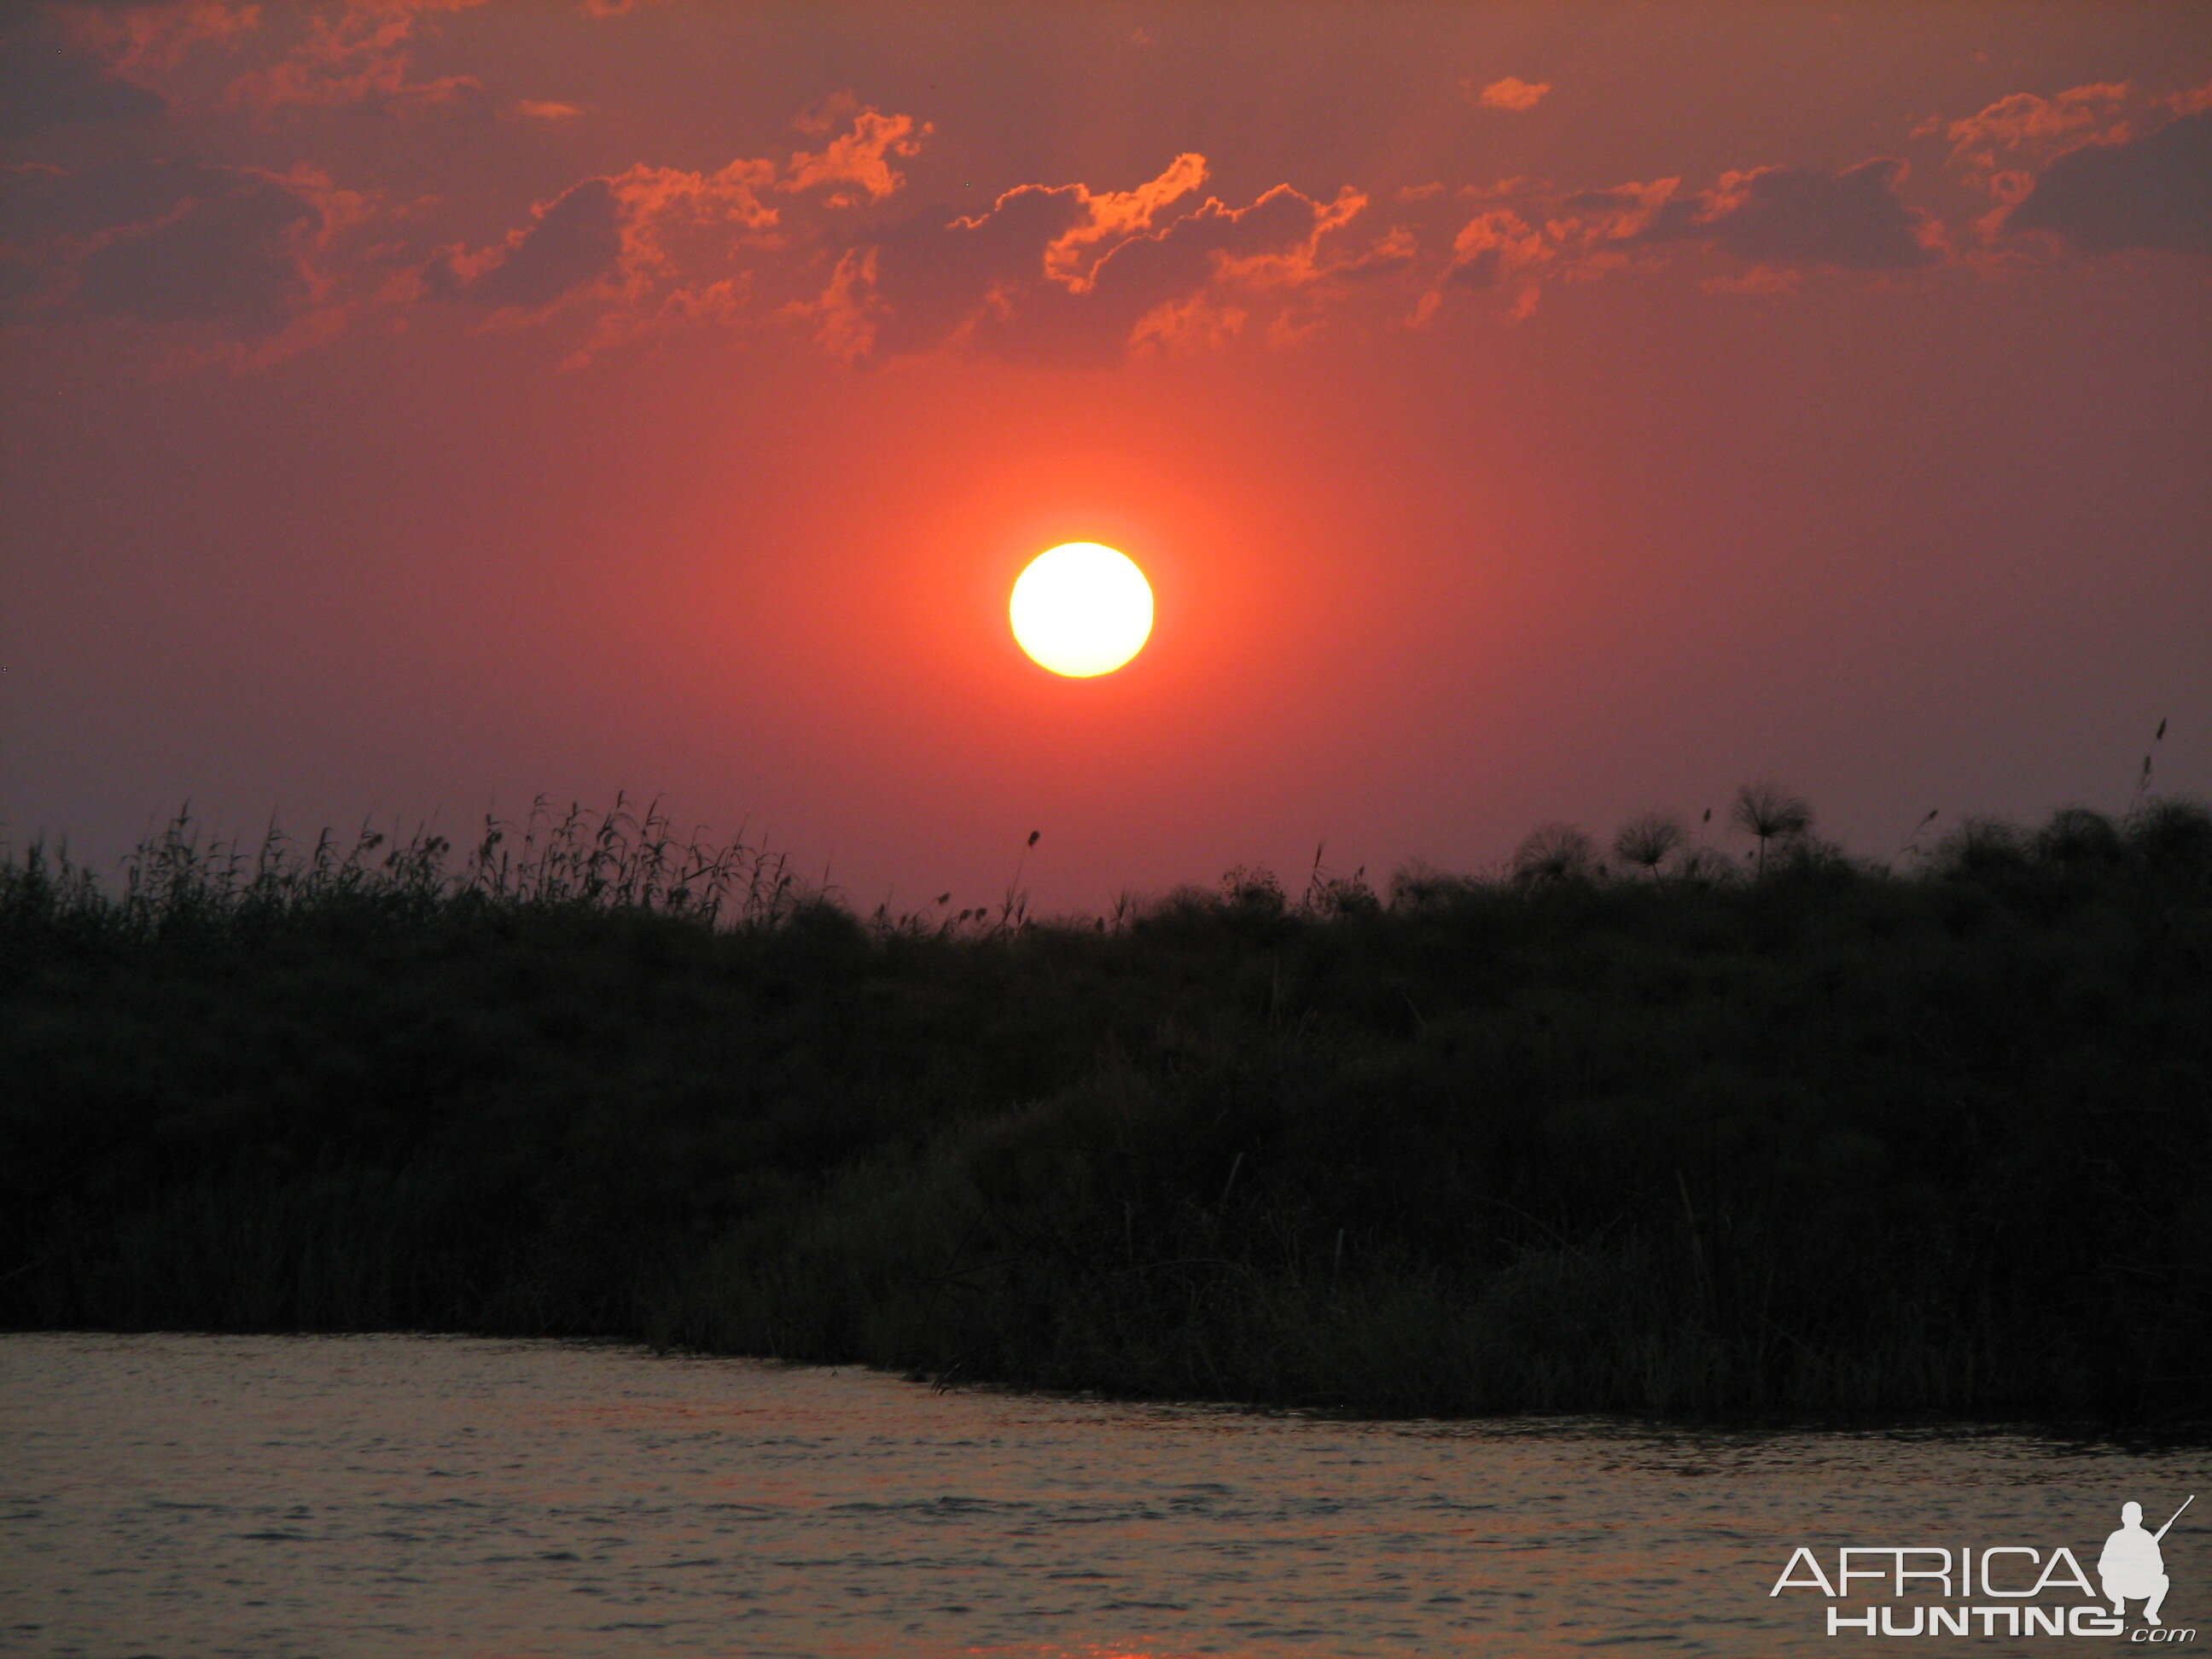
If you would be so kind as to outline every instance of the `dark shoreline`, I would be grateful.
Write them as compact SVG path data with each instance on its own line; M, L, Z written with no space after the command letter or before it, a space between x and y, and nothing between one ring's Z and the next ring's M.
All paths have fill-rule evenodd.
M1404 881L1387 897L1318 882L1302 904L1249 877L1103 924L864 918L757 878L715 920L672 879L562 883L445 869L443 848L225 870L174 845L120 896L33 853L0 871L0 1329L437 1330L617 1339L1034 1389L1404 1416L1602 1413L1706 1428L1991 1426L2172 1444L2212 1430L2212 820L2191 803L2161 802L2114 823L2064 813L2035 835L1981 825L1903 878L1800 842L1762 874Z
M604 1350L675 1362L727 1360L793 1370L860 1371L930 1388L935 1393L1059 1402L1200 1409L1234 1416L1360 1425L1403 1424L1507 1438L1616 1440L1629 1443L1662 1442L1679 1437L1693 1442L1778 1439L1802 1435L1835 1435L1942 1443L1988 1440L2027 1440L2052 1456L2152 1455L2212 1447L2212 1418L2166 1426L2075 1421L1965 1417L1676 1415L1632 1412L1516 1412L1433 1417L1377 1413L1352 1406L1316 1406L966 1379L942 1382L921 1371L848 1361L827 1361L656 1346L641 1338L615 1335L539 1335L428 1328L348 1328L251 1331L159 1327L124 1329L96 1326L0 1328L0 1343L10 1339L93 1337L332 1341L379 1338L426 1341L514 1341L589 1351Z

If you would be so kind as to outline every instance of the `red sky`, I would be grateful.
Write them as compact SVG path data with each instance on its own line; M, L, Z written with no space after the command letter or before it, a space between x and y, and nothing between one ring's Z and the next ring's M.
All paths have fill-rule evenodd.
M2158 720L2157 787L2212 793L2212 12L2200 4L770 7L709 4L191 3L22 8L0 33L0 834L59 836L104 861L184 801L222 830L431 818L453 831L550 796L662 795L678 819L763 836L864 905L994 899L1034 829L1024 880L1043 908L1085 908L1265 861L1298 882L1322 840L1333 868L1488 865L1546 819L1610 830L1648 806L1696 816L1752 777L1788 781L1855 853L1887 856L1920 817L2124 807ZM1158 626L1131 667L1096 682L1057 680L1019 655L1005 595L1028 556L1069 538L1119 545L1152 575Z

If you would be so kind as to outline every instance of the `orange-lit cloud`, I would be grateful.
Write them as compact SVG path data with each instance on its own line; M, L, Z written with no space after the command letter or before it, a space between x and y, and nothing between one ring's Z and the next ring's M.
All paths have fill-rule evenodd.
M1344 234L1368 199L1348 188L1327 203L1282 185L1237 208L1210 197L1193 207L1188 199L1206 174L1205 157L1186 153L1154 178L1122 192L1082 185L1024 185L1001 194L988 212L938 225L915 222L884 234L869 264L842 264L817 310L850 356L898 356L945 348L1070 362L1109 362L1133 350L1182 352L1224 343L1264 320L1267 338L1279 343L1297 337L1310 324L1314 311L1362 281L1406 265L1413 255L1408 237L1395 233L1364 246Z
M489 105L480 80L468 74L417 79L408 51L435 15L472 9L488 0L350 0L319 6L247 3L241 0L143 0L141 3L98 4L79 0L52 9L52 16L76 46L104 61L111 75L141 84L177 67L198 47L212 44L236 52L254 42L264 46L265 61L232 79L223 92L224 106L265 115L282 110L364 110L395 116L484 115ZM526 118L559 120L580 112L574 105L520 98L509 107ZM629 8L586 5L586 11L605 15Z
M78 44L104 58L114 72L131 77L174 69L198 47L213 43L236 51L251 40L273 42L272 56L231 81L223 95L227 106L265 113L282 109L368 109L385 114L483 113L486 106L481 82L465 74L419 81L411 76L407 46L425 15L472 9L486 0L354 0L327 6L269 6L232 0L155 0L149 3L62 6L55 14Z
M422 14L465 9L484 0L356 0L356 4L311 13L304 36L277 60L236 77L225 92L230 104L265 113L284 108L366 109L389 115L486 112L489 106L482 82L474 76L460 75L415 80L406 48Z
M1093 192L1081 184L1065 187L1080 211L1074 222L1044 248L1043 274L1077 292L1085 291L1094 280L1083 263L1086 254L1104 244L1149 231L1167 208L1204 183L1208 173L1205 157L1193 153L1180 154L1163 173L1127 192Z
M260 27L262 6L228 0L182 0L179 3L115 5L73 4L58 8L53 15L71 38L125 74L173 69L198 46L211 43L235 48Z
M294 339L307 317L325 333L368 315L398 330L426 303L470 328L549 331L551 360L573 363L673 331L799 335L851 364L944 352L1097 364L1258 343L1282 349L1328 332L1429 325L1454 306L1488 318L1526 317L1556 284L1629 280L1684 263L1713 291L1792 295L1816 269L1875 280L1942 268L1962 238L1929 210L1946 200L1885 156L1841 167L1744 165L1699 186L1671 176L1593 189L1525 173L1478 185L1434 156L1395 190L1361 177L1270 188L1247 152L1214 158L1250 181L1229 197L1207 194L1217 167L1195 149L1165 152L1151 177L1042 180L1018 157L1000 156L987 206L957 192L978 162L971 131L941 155L929 119L836 89L797 118L784 145L708 167L669 166L618 150L523 190L494 168L481 196L422 174L423 139L376 123L314 123L313 112L487 117L574 129L574 142L617 142L630 118L572 62L559 87L592 104L490 93L469 63L417 64L445 18L482 0L375 0L281 7L228 0L170 0L163 5L68 5L0 37L0 137L35 138L23 170L0 182L0 303L16 325L134 318L247 340ZM1962 118L1933 117L1915 135L1941 147L1952 176L1990 198L1973 262L2039 262L2131 246L2203 252L2203 216L2192 207L2212 88L2162 95L2118 77L1999 99ZM226 143L325 143L358 210L285 173L155 167L229 122ZM1536 108L1553 84L1510 76L1460 84L1473 104L1511 113ZM141 163L61 168L83 129ZM467 31L497 37L489 15Z
M2148 96L2127 82L2099 82L2074 86L2047 98L2028 92L2014 93L1960 120L1923 124L1920 137L1941 130L1950 143L1949 161L1964 182L1989 194L1997 205L1974 222L1994 258L2055 257L2069 249L2090 254L2136 246L2191 253L2212 252L2212 84L2163 96Z
M1509 112L1524 112L1533 108L1553 88L1549 82L1529 82L1515 76L1505 76L1476 88L1471 81L1462 82L1462 88L1480 107Z
M1498 289L1559 257L1559 247L1511 208L1486 210L1462 226L1453 238L1450 258L1419 301L1411 319L1419 326L1434 318L1450 289ZM1528 316L1536 302L1536 289L1524 284L1514 299L1512 314L1518 318Z
M878 200L899 190L904 179L890 164L890 158L916 155L931 129L907 114L885 115L870 107L853 112L850 130L832 139L818 154L795 154L775 184L777 189L789 193L826 187L831 205L852 205L861 200ZM846 185L858 186L857 196Z
M2008 95L1987 106L1975 114L1950 123L1943 131L1951 145L1951 161L1970 178L1984 183L2012 165L2037 165L2052 155L2090 140L2111 142L2126 136L2126 124L2117 112L2131 91L2127 83L2096 82L2068 88L2050 100L2026 92Z
M872 352L885 309L878 292L878 248L848 249L838 259L829 284L819 297L793 301L780 314L806 327L823 350L841 362L854 363Z
M781 267L804 264L823 250L826 224L838 215L890 197L904 185L890 161L918 154L928 126L913 118L832 100L828 114L801 118L801 129L823 133L825 143L785 157L740 157L712 172L638 164L620 173L585 180L532 209L532 221L489 246L445 248L423 268L423 290L430 296L462 298L501 315L505 325L588 303L597 310L589 340L569 361L580 362L614 345L681 327L756 323L804 313L840 352L850 351L859 325L833 322L860 267L840 258L829 295L809 308L777 288L791 280ZM840 118L842 130L825 129L824 121ZM772 304L757 310L764 286Z

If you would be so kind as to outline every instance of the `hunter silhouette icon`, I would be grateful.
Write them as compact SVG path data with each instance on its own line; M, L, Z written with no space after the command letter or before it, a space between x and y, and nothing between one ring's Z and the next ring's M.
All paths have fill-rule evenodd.
M2159 1612L2171 1584L2164 1569L2160 1543L2182 1512L2195 1500L2193 1493L2154 1535L2142 1528L2142 1506L2131 1500L2122 1506L2122 1528L2109 1535L2099 1560L2099 1571L2104 1590L2115 1615L2124 1617L2126 1599L2144 1599L2143 1617L2148 1625L2161 1625Z

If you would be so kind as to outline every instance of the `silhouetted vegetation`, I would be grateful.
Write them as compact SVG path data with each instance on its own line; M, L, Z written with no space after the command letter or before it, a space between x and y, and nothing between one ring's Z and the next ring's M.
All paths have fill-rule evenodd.
M901 1367L927 1376L1425 1413L1548 1409L2203 1421L2212 1387L2212 818L2193 803L2145 800L2123 821L2063 811L2037 832L1972 823L1903 875L1855 863L1811 839L1804 805L1767 787L1738 801L1753 870L1652 815L1616 838L1617 874L1579 830L1541 830L1498 879L1403 874L1386 894L1320 873L1297 900L1263 871L1096 921L1027 922L1017 902L928 918L855 915L752 848L685 848L649 813L489 834L466 857L438 842L208 850L182 824L141 851L119 892L35 848L0 864L0 1315L6 1326L244 1330L401 1328L632 1335L665 1345Z

